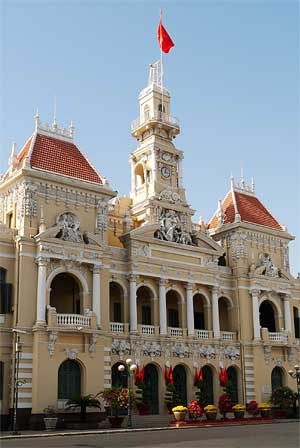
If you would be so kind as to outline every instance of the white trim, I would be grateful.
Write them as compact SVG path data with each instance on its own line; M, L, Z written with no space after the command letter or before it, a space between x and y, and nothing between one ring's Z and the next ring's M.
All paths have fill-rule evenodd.
M245 367L253 367L254 366L254 362L246 362L244 363Z
M22 352L20 357L22 358L20 359L31 359L33 358L33 354L28 352L26 353L27 352Z
M32 398L32 392L18 392L18 397L21 398Z
M32 369L32 363L20 363L19 366L20 369Z
M32 377L32 373L27 373L19 372L18 374L18 378L21 379L21 378L26 379L31 379Z
M245 374L249 374L252 375L250 374L254 375L254 370L252 369L246 369L245 372Z
M111 356L104 356L104 362L110 362L111 360Z
M104 375L104 379L107 380L111 380L111 375Z
M18 408L32 408L32 402L18 402Z
M12 255L4 253L1 252L0 255L0 257L6 258L10 258L14 259L17 257L14 255Z
M110 389L111 387L111 383L108 383L104 384L104 389Z
M104 367L104 371L111 371L111 366L109 366L105 365Z
M66 272L74 275L80 281L83 288L83 293L88 294L89 294L89 290L87 282L85 278L80 271L79 271L75 269L70 269L66 270L66 268L62 266L60 266L49 274L46 280L46 286L47 290L50 290L52 280L60 273L64 273Z

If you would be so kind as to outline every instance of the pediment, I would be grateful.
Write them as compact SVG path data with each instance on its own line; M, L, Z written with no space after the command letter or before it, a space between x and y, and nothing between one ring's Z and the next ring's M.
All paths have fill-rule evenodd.
M191 245L173 242L165 241L154 237L155 233L159 228L159 224L150 224L148 225L144 225L127 233L120 238L123 243L127 244L133 240L146 241L149 243L156 243L160 244L168 245L182 249L188 248L193 249L202 249L205 251L213 251L217 255L221 256L224 252L222 248L211 238L201 232L199 232L193 236L195 243Z
M101 240L99 236L94 234L90 232L83 232L81 237L79 238L62 239L58 236L62 229L62 227L58 225L51 227L40 233L35 236L35 240L40 241L51 242L56 244L61 243L70 243L78 245L87 248L91 246L98 246L103 250L107 248L106 244Z

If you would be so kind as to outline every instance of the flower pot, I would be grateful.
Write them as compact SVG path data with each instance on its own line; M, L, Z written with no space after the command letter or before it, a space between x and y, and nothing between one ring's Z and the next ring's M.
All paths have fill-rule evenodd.
M234 410L234 416L236 419L240 419L244 418L245 411L243 410Z
M177 421L185 421L186 415L186 411L177 411L173 412L173 413L176 420Z
M108 417L112 428L121 428L121 426L124 420L124 417L115 416L112 416Z
M45 429L48 430L52 431L56 429L56 427L58 419L57 417L44 417L44 419Z
M271 409L265 408L267 409L260 409L261 416L262 418L266 418L271 416Z
M216 420L217 415L217 411L206 411L205 413L207 420Z

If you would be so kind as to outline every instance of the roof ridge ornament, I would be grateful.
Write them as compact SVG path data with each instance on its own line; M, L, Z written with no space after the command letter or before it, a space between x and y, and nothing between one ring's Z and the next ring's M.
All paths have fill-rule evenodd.
M74 136L74 129L73 120L70 124L69 129L63 128L58 127L57 122L56 115L56 111L54 114L53 122L51 127L48 123L42 123L40 119L39 113L37 108L37 111L34 117L35 125L35 132L44 135L66 141L73 142Z
M241 177L239 182L235 183L233 175L231 173L230 180L230 189L232 193L237 192L253 196L255 196L255 186L254 179L252 176L251 179L250 184L247 185L245 181L243 171L243 167L241 170Z

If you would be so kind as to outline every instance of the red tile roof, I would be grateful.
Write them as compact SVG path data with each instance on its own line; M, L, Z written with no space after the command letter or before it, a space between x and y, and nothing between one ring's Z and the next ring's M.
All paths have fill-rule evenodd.
M98 174L88 161L72 141L69 142L58 138L37 133L35 137L34 134L26 143L18 156L19 163L18 168L22 166L24 160L28 155L30 158L30 166L37 169L44 170L58 174L68 176L85 181L102 184L102 180ZM30 152L31 144L34 137L35 139L31 153Z
M222 208L224 215L224 224L235 222L235 215L234 198L236 203L237 212L240 216L242 222L247 222L268 227L271 228L282 231L283 228L263 205L256 196L236 191L229 191L222 203ZM217 211L208 224L208 229L214 229L218 227Z

